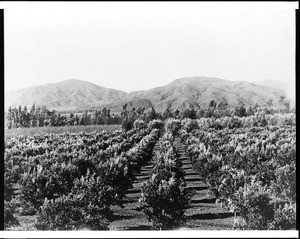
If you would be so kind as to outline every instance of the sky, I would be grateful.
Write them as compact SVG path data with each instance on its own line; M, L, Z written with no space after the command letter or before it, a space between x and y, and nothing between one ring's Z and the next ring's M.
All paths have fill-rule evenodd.
M73 79L88 81L104 87L126 91L145 90L164 85L178 78L194 76L216 77L229 80L255 81L268 80L277 80L285 82L293 87L295 83L295 10L298 2L216 2L212 3L208 2L0 2L0 8L4 8L5 78L5 91Z

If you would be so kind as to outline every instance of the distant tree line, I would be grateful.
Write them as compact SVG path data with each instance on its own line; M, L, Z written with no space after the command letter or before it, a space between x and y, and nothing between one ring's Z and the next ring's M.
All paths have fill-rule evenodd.
M37 127L58 126L81 125L92 125L115 124L121 124L122 120L120 116L115 114L111 114L109 109L104 108L101 110L96 110L92 112L86 111L75 115L74 113L62 114L54 110L50 110L45 107L36 107L34 104L29 111L25 105L23 109L22 107L14 108L10 107L6 113L6 127L9 129L14 128Z
M100 110L87 111L75 114L73 113L63 114L54 110L50 110L45 107L37 107L34 105L28 110L26 106L15 108L9 107L8 111L5 118L6 122L6 127L9 129L13 128L36 127L58 126L81 125L99 125L122 124L122 129L129 130L133 127L134 121L138 119L146 123L156 119L164 120L170 118L181 119L188 118L192 119L209 118L220 118L226 116L237 116L241 117L254 115L257 113L271 114L278 113L286 113L295 112L295 108L291 109L289 102L287 101L285 97L280 97L279 102L279 106L274 106L272 99L267 100L264 106L260 106L256 104L247 108L246 109L242 103L237 107L231 108L226 99L218 102L211 100L206 108L195 109L194 107L185 108L180 111L180 109L172 110L170 106L163 111L159 113L155 111L154 107L147 109L143 107L136 108L132 106L129 110L128 104L124 104L121 114L111 114L110 109L105 108L105 107Z
M122 129L127 130L133 128L135 120L139 119L147 123L155 119L165 120L169 118L180 119L188 118L192 119L209 118L221 118L227 116L233 116L244 117L254 115L258 113L262 113L264 115L279 113L286 113L295 112L295 109L291 109L289 102L284 98L286 97L281 97L279 101L279 106L275 107L272 100L268 100L264 106L260 106L256 104L247 108L246 109L242 103L238 106L233 108L230 107L226 99L219 102L215 102L214 100L211 100L206 108L195 109L194 107L190 107L182 109L181 111L177 109L173 111L170 106L166 108L163 112L157 113L153 107L147 110L143 107L136 110L134 106L130 109L127 109L127 104L123 105L123 110L121 114L122 118Z

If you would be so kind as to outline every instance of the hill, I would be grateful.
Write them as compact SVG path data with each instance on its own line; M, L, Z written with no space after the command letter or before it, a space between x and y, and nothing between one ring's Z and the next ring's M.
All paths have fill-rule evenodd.
M273 80L263 80L259 81L255 81L251 82L257 85L260 85L269 87L277 89L286 89L287 85L285 82Z
M173 109L181 109L190 106L197 108L207 107L210 101L213 100L219 102L226 99L230 106L236 106L241 103L247 106L257 103L262 106L268 98L273 98L276 103L279 96L285 94L281 90L263 86L259 86L248 82L240 81L231 81L217 78L207 77L186 77L175 80L169 84L164 86L155 88L147 91L140 91L132 92L124 98L130 100L142 98L151 100L151 102L158 110L162 110L169 106Z
M66 80L57 83L47 84L13 91L9 92L5 95L5 107L12 106L25 105L29 106L33 104L45 106L50 109L61 110L81 110L87 107L94 105L102 105L121 100L127 93L119 90L104 88L106 87L99 86L89 82L77 80Z
M283 90L285 94L290 100L292 105L295 105L295 93L296 95L295 86L295 81L294 83L290 82L286 83L286 82L271 80L264 80L262 81L255 81L252 83L259 85L261 85L277 89L279 89Z
M127 93L119 90L109 89L89 82L77 80L67 80L56 83L32 87L24 89L7 92L5 96L5 107L12 106L25 105L29 106L33 104L39 105L43 105L50 109L54 109L60 111L93 109L101 107L106 107L110 108L112 112L121 112L123 104L127 103L129 107L142 107L149 108L153 106L158 112L170 107L173 109L180 109L192 106L196 108L206 107L212 99L218 102L225 100L233 107L243 103L246 107L256 103L262 106L271 97L276 105L280 96L285 94L283 90L273 88L243 81L231 81L218 78L208 77L186 77L177 79L166 85L148 90Z

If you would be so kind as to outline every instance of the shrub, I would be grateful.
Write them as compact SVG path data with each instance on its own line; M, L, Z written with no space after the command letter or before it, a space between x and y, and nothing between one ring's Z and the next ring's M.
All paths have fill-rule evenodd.
M147 125L146 124L143 120L139 119L136 119L133 124L133 128L136 130L140 130L141 129L146 128Z
M104 182L100 177L92 174L88 171L86 175L74 181L74 186L71 193L52 200L45 199L43 204L37 214L37 221L36 228L43 230L75 230L83 228L96 229L107 229L108 221L107 223L107 218L110 214L109 206L115 201L115 190Z
M185 192L183 182L182 180L176 179L173 175L170 179L162 180L157 174L153 174L151 179L144 183L141 190L142 192L141 198L139 199L143 212L147 215L148 220L152 221L154 228L158 229L171 229L180 225L185 221L184 210L189 202L189 198L187 193Z
M171 131L167 131L163 134L162 139L160 142L160 145L164 145L166 143L170 143L168 144L173 145L174 137ZM160 147L164 152L164 150L168 150L167 148L163 148L162 146Z
M76 195L70 194L66 196L64 194L63 196L54 200L50 200L45 199L44 203L41 207L37 215L37 219L36 228L39 230L76 230L80 229L103 230L107 230L109 223L103 214L103 208L96 205L91 202L87 204L86 200L82 200L84 195L80 194Z
M20 214L21 215L35 215L37 211L35 207L34 208L33 204L28 201L22 200L21 200L19 204L20 206L18 210L18 211Z
M128 152L124 153L124 155L128 160L130 162L130 166L132 170L136 172L140 172L141 167L147 164L148 161L151 160L154 146L155 146L156 142L158 139L158 129L153 129L150 134L144 137L139 143L139 144L129 150Z
M179 179L184 179L184 172L181 167L181 163L178 159L178 154L174 148L176 147L170 147L165 153L161 154L157 153L154 159L154 166L151 172L151 174L156 174L158 178L159 177L163 177L160 179L166 179L171 177L173 173L176 178Z
M119 156L115 158L112 158L108 161L104 163L98 169L97 175L99 175L99 178L96 184L101 183L101 187L105 188L102 193L106 194L108 198L106 203L122 205L122 200L127 190L132 187L132 182L133 184L134 177L132 169L129 164L128 160L124 157ZM99 190L99 186L95 186L95 190Z
M123 118L121 126L123 131L128 131L132 129L133 127L134 119L135 118L127 115Z
M181 123L183 127L184 131L185 129L187 133L188 131L188 133L199 128L197 120L193 119L190 119L186 118L182 120Z
M13 182L12 181L10 177L11 176L8 176L7 172L5 172L4 177L4 199L8 201L9 201L13 198L14 194Z
M81 157L79 157L74 160L74 164L69 163L67 164L62 164L58 162L52 163L49 161L44 160L44 164L49 164L50 166L34 163L27 172L23 173L21 178L19 182L20 184L20 201L26 201L37 210L43 203L45 198L52 199L56 198L62 195L66 195L70 192L73 185L73 182L76 177L80 177L80 173L84 175L88 169L88 160L85 160Z
M180 120L175 119L171 118L170 118L166 120L165 124L165 128L168 132L169 131L175 136L177 135L179 130L180 130L182 126Z
M4 227L5 229L12 226L17 225L19 225L19 221L18 220L14 215L15 211L15 205L13 203L6 201L4 201Z
M295 230L296 228L296 205L294 204L290 204L286 203L283 208L280 207L275 210L274 217L273 221L270 224L269 229L274 230Z
M231 117L228 123L228 125L227 125L229 129L238 128L242 127L242 121L238 118L234 116L235 117Z
M271 188L272 188L274 192L278 197L283 199L286 198L291 201L296 201L296 166L294 162L289 165L286 165L282 167L276 169L275 173L276 181L273 181L272 184Z
M189 134L185 129L181 129L180 131L179 129L179 135L181 143L182 142L186 142L187 138L188 140Z
M260 182L254 182L252 181L250 185L245 183L244 187L240 187L238 191L234 193L231 203L231 207L234 212L239 214L245 220L245 224L242 229L251 230L268 230L268 224L273 220L274 216L274 209L271 203L271 199L270 192L265 186L263 187Z
M150 121L148 125L148 127L150 130L157 129L161 132L163 131L164 126L164 122L162 120L156 119L151 121Z
M42 170L42 166L38 165L37 170L32 173L24 173L21 178L20 183L21 198L22 200L30 202L37 210L43 203L44 198L54 198L54 194L57 190L56 185L52 179L52 176L50 179L48 173L44 170Z

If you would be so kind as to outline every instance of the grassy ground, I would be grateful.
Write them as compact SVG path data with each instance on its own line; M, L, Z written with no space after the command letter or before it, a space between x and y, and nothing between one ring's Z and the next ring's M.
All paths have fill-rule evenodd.
M5 129L5 138L16 137L19 135L27 136L40 135L51 133L63 133L70 132L68 133L79 132L86 132L88 133L96 131L98 132L104 130L111 132L112 131L121 129L121 125L93 125L83 126L79 125L81 126L73 126L53 127L43 127L25 128L15 129L17 128L11 129Z

